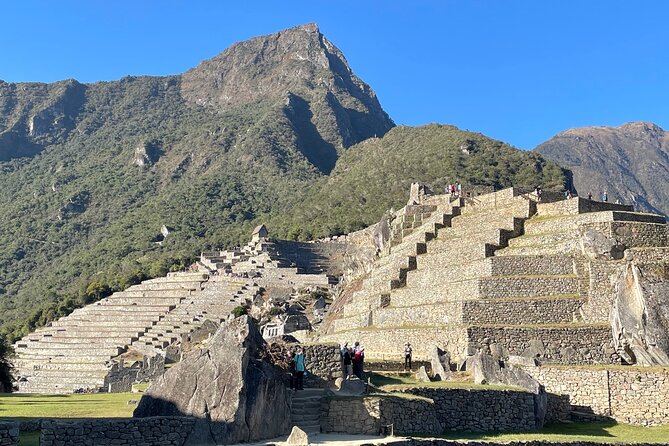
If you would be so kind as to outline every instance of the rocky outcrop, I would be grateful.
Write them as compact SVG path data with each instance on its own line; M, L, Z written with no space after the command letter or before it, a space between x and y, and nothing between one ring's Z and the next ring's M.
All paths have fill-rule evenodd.
M620 245L617 241L599 232L592 229L585 229L580 231L580 242L582 251L585 256L593 260L618 260L623 258L625 247Z
M474 381L478 384L495 384L516 386L528 390L534 394L534 401L535 423L537 428L542 428L546 416L547 406L547 395L543 386L529 374L519 367L515 367L489 355L481 353L477 353L471 360L470 365L474 377Z
M616 293L611 312L610 320L613 332L614 343L618 352L626 363L649 366L654 365L669 365L669 303L665 300L669 292L669 284L664 281L655 282L646 278L640 268L630 261L616 283Z
M196 427L187 444L194 445L227 444L273 437L288 433L290 426L290 396L278 369L264 358L264 342L256 326L246 315L222 325L205 347L186 355L181 362L169 370L151 386L143 397L134 413L134 417L169 416L192 416L197 418Z
M431 368L433 377L443 381L450 379L452 377L452 373L450 369L450 354L446 351L440 349L439 347L435 346L432 351L431 358Z

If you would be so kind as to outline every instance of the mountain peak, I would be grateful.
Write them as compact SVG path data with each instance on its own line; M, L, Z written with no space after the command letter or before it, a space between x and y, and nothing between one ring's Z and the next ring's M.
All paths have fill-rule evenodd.
M182 93L185 98L200 105L212 105L218 108L227 108L265 98L283 99L288 91L308 90L321 88L331 91L344 85L335 85L349 80L353 87L368 94L372 90L353 74L343 54L323 36L315 23L310 23L236 43L217 56L203 62L183 75Z
M383 135L395 125L382 108L372 89L354 74L341 51L322 34L314 22L234 44L223 52L183 74L181 78L181 94L187 102L219 111L226 111L248 104L262 104L282 113L305 137L299 142L300 148L310 161L324 172L329 172L341 150L370 137Z

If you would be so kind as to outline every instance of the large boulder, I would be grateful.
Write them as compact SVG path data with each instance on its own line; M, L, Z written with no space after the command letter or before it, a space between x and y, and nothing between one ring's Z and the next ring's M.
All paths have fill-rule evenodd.
M434 346L430 357L431 363L431 368L433 377L442 381L448 380L452 377L452 373L450 369L450 354L446 351L441 350L438 346Z
M283 381L281 371L266 359L263 339L255 324L245 315L222 325L204 348L191 352L150 386L140 401L134 413L134 417L167 416L192 416L197 418L196 427L186 445L208 445L236 443L274 437L288 433L290 426L290 394Z
M603 234L590 228L580 230L580 243L583 254L587 257L593 260L616 260L623 259L625 247L621 245L615 240L606 236Z
M471 368L474 378L475 383L480 384L490 384L507 385L520 387L534 394L534 406L535 424L537 428L542 428L546 416L547 406L547 395L544 387L535 379L521 368L512 365L486 354L478 353L471 359Z
M610 320L613 332L614 345L618 354L627 363L647 366L660 365L669 365L669 302L665 299L669 294L669 284L664 277L652 277L657 275L658 265L641 267L647 271L642 270L632 262L628 262L624 270L620 275L616 283L615 296L611 311ZM666 269L666 265L659 265L659 269Z

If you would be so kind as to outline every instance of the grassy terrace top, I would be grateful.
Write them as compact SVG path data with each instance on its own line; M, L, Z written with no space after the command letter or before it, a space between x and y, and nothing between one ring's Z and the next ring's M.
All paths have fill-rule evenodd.
M410 388L431 388L454 389L502 390L516 390L523 391L523 389L514 386L492 385L486 385L476 384L469 380L469 374L459 373L455 375L455 379L450 381L444 381L422 382L415 379L413 374L395 373L386 373L372 372L368 374L371 380L371 384L385 392L392 392Z

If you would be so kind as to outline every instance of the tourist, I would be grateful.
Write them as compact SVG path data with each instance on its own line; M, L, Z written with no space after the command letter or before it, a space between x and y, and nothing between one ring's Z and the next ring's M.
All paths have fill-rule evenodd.
M347 375L345 357L348 352L348 343L344 342L341 346L340 351L342 374L343 379L346 379ZM349 357L349 364L350 362L350 355Z
M461 195L462 190L462 186L460 182L457 182L456 187L457 196L460 197Z
M592 200L592 196L593 197L591 190L588 194L588 200Z
M289 378L290 388L293 390L297 389L296 388L296 371L295 356L293 352L289 351L288 355L289 373Z
M608 200L608 196L607 191L604 191L601 196L601 201L603 202L607 202Z
M405 371L409 370L410 371L412 367L412 348L410 343L406 341L404 348L404 360L405 358L404 369Z
M297 390L303 390L304 386L303 379L304 381L305 367L305 359L304 354L302 348L298 348L297 352L294 358L295 366L295 373L296 377L295 388Z
M537 201L541 201L542 195L542 190L541 186L537 185L535 189L535 194L537 198Z
M353 353L353 373L361 380L363 376L364 360L364 348L356 341Z
M345 352L343 362L344 360L345 373L343 377L345 379L350 379L353 375L352 361L353 355L353 351L352 347L348 347Z

